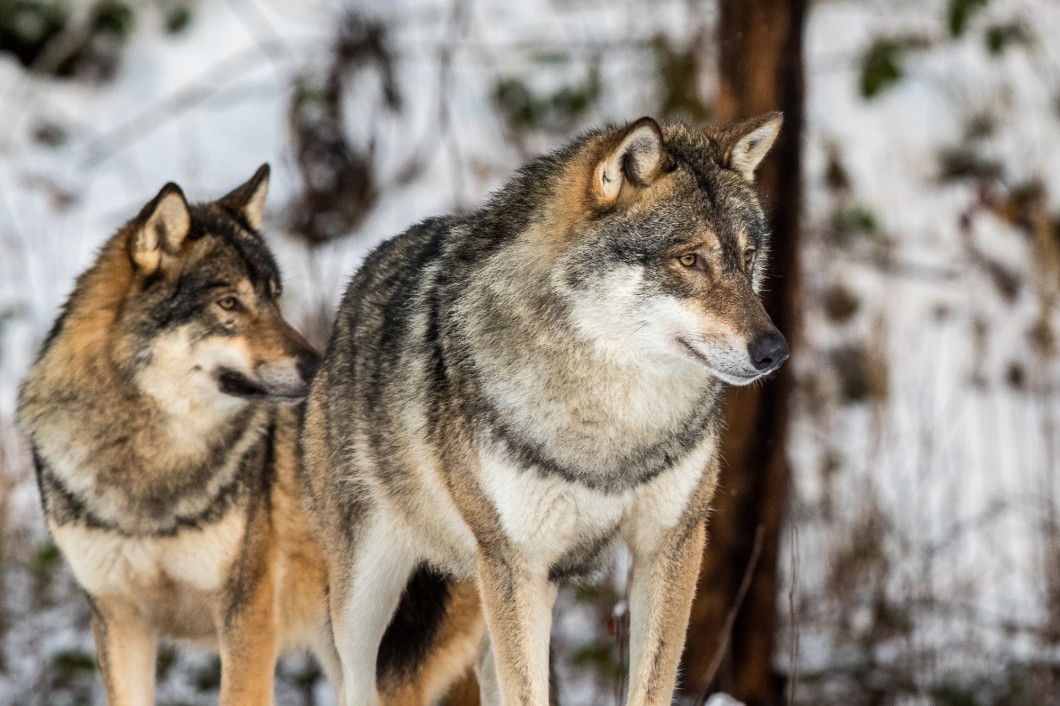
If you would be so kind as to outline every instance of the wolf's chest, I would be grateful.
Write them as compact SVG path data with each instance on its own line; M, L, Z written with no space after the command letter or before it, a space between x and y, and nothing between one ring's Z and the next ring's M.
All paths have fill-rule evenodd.
M713 437L704 439L673 467L650 481L620 493L603 492L565 478L522 467L495 449L481 452L482 483L486 492L497 511L505 534L540 568L579 571L575 565L583 558L590 561L618 537L641 547L650 547L665 530L678 522L689 499L708 470L716 447Z
M141 601L163 600L168 594L186 592L212 593L222 587L243 543L246 521L242 512L232 511L219 521L200 528L183 530L171 536L155 537L129 537L104 529L88 528L78 525L59 525L53 522L51 528L53 536L69 562L78 581L92 595L112 595L125 596Z
M503 528L510 539L533 553L536 559L549 567L578 545L592 542L614 534L630 504L632 493L606 495L567 481L561 477L542 475L535 471L520 469L497 457L483 459L483 481L486 491L498 512Z

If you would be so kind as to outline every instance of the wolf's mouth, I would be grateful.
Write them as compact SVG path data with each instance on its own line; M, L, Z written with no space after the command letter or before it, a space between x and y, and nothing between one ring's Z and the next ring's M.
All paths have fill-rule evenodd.
M299 402L305 398L306 391L304 387L297 389L275 389L257 382L240 372L227 368L220 368L215 374L219 389L222 393L249 400L264 400L286 404L291 404Z
M678 336L676 340L677 340L692 357L708 367L711 367L709 362L703 355L684 339Z
M688 354L707 368L713 375L730 384L741 386L752 383L768 371L758 374L746 375L742 375L726 371L720 371L698 350L684 339L678 336L676 340L681 344Z
M267 390L241 373L227 368L221 368L215 375L219 388L222 393L247 399L266 399L269 395Z

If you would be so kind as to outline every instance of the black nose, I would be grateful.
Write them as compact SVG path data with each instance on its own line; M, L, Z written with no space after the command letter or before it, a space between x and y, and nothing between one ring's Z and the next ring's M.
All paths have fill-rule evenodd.
M303 380L307 383L311 382L321 363L322 358L314 352L302 358L298 365L298 370Z
M778 331L774 330L757 336L749 345L748 350L755 369L761 371L777 369L789 357L789 351L784 338Z

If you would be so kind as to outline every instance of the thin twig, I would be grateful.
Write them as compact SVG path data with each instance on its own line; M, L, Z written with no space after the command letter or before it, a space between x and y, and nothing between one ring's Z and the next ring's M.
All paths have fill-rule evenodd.
M268 52L267 47L257 44L224 59L185 87L151 105L115 128L91 140L84 148L86 155L82 160L82 166L93 166L157 129L162 125L217 94L231 89L224 81L252 71L260 65L261 55Z
M764 526L760 523L757 528L753 549L735 599L727 614L722 634L722 638L706 674L703 690L696 702L701 706L705 703L709 695L709 689L714 680L729 646L733 626L737 615L743 603L752 581L753 575L761 554L764 531Z
M439 128L442 136L441 140L448 148L452 172L453 192L459 208L466 207L466 192L463 165L464 161L456 132L453 128L451 107L449 103L453 78L453 58L466 37L472 11L463 0L453 0L447 34L453 40L439 48L439 95L438 118Z
M789 607L791 639L789 672L788 677L788 706L794 706L798 679L799 628L799 623L796 605L796 596L798 580L799 559L798 546L798 524L793 511L791 511L791 573L788 599ZM793 488L789 490L790 497L795 497Z

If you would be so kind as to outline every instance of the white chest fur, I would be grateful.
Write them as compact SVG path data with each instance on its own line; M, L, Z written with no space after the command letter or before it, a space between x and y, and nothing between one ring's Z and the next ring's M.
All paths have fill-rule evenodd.
M194 591L211 592L221 588L242 544L245 527L245 517L240 511L233 511L220 521L199 529L188 529L168 537L126 537L110 531L77 526L52 524L51 530L57 544L63 551L81 585L92 595L123 595L133 598L146 597L172 587L185 587Z
M580 543L598 541L608 535L620 535L633 545L651 548L665 530L677 524L689 500L708 468L715 446L713 440L706 439L676 465L645 484L617 494L604 493L554 475L543 475L535 470L521 468L498 448L484 449L480 455L483 487L496 508L507 536L519 547L527 561L539 570L545 570Z

